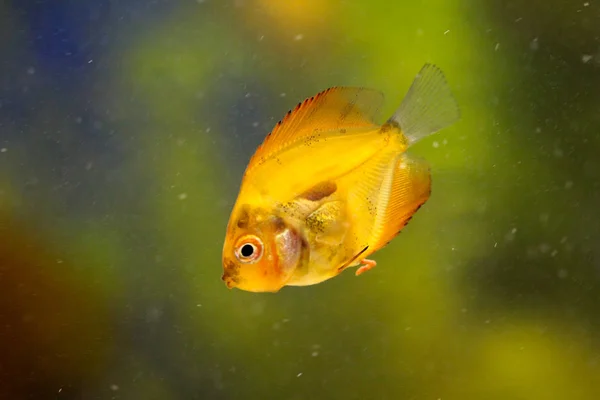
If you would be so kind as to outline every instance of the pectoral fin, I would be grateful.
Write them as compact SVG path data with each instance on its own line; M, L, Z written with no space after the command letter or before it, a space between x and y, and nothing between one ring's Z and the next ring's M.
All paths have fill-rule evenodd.
M342 201L331 201L323 204L306 218L306 225L310 231L314 234L317 242L331 246L336 246L342 243L348 230L348 224L345 218L344 213L345 208Z

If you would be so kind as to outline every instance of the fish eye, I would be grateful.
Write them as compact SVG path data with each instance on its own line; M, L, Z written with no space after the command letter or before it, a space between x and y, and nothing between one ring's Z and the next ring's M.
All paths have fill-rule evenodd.
M244 244L241 249L240 252L241 256L246 258L252 256L255 250L255 246L251 244L247 243L248 244Z
M243 263L254 263L258 261L262 256L263 246L262 241L258 237L254 236L244 236L238 240L238 243L236 247L235 254L238 260Z

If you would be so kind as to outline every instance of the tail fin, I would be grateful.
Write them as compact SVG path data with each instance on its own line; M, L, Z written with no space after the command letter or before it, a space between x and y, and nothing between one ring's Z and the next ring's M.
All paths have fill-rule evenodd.
M404 134L408 138L409 144L413 144L423 138L455 123L460 117L459 107L450 90L443 73L437 66L430 64L425 64L416 77L400 106L388 122L398 124Z

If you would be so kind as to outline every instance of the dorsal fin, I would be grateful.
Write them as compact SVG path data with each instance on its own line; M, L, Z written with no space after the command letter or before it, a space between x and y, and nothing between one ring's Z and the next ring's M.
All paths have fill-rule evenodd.
M383 94L376 90L354 87L333 87L305 100L287 113L285 117L277 123L275 127L256 151L251 160L249 166L255 163L260 164L278 152L295 143L313 138L320 132L362 127L377 126L375 120L377 113L383 102Z

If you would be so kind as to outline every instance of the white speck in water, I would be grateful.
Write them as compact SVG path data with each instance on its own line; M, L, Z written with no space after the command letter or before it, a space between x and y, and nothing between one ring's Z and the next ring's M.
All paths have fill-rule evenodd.
M93 168L93 162L89 161L91 162L87 162L85 166L85 170L89 171L90 170Z
M297 378L298 377L302 376L303 373L301 372L297 374Z
M256 128L257 127L259 126L259 122L254 122L253 121L252 126Z
M206 128L205 131L206 133L210 133L211 129L210 127Z
M75 121L77 124L81 124L83 119L81 118L83 117L78 116L80 117L76 117L75 120Z
M1 148L0 151L1 153L5 153L9 150L6 148Z
M558 253L559 252L555 249L551 252L550 256L553 257L555 257Z
M319 352L317 351L313 351L311 354L312 357L317 357L319 354Z
M180 200L184 200L187 199L187 193L182 193L178 195L178 199Z
M568 277L568 271L565 269L561 269L557 272L557 276L561 279L566 279L564 278Z
M63 262L63 260L61 259L57 259L56 262L58 264L62 264Z
M562 149L558 148L555 148L553 152L553 155L558 158L562 158L564 154Z
M262 41L263 40L265 36L264 35L260 35L258 39L258 41Z
M594 55L584 54L581 58L583 63L587 63L592 60L593 56Z
M540 133L541 131L541 127L536 127L535 131L536 133Z
M61 393L62 392L62 388L59 388L58 393Z
M294 36L294 40L297 41L301 41L304 37L304 35L302 34L298 34Z
M494 50L497 51L499 50L500 44L501 43L496 43Z
M199 307L202 307L202 304L198 304L195 306Z
M439 147L439 143L438 141L434 141L432 144L432 145L434 148L438 148Z
M550 246L547 244L545 243L543 243L539 245L539 251L543 254L547 253L550 249Z
M589 6L589 2L584 2L583 5L584 7L588 7Z
M442 143L444 144L442 145L447 145L448 143L447 139L443 139Z
M113 391L117 391L119 390L119 386L115 384L111 384L110 387L111 390Z
M93 61L93 59L89 59L91 60L88 60L88 64L91 64Z
M424 32L423 29L419 28L418 28L416 32L417 36L423 36Z
M451 30L446 30L444 33L444 35L447 35L450 31Z
M286 93L282 92L284 93L280 93L280 97L285 97L286 95Z
M530 49L533 51L535 51L539 49L539 44L538 39L536 36L530 43Z
M564 188L567 189L571 189L573 187L573 183L572 181L569 181L565 182Z
M494 248L497 248L498 243L496 241L494 244Z
M35 69L34 67L30 67L28 68L27 69L27 74L31 75L35 74Z

